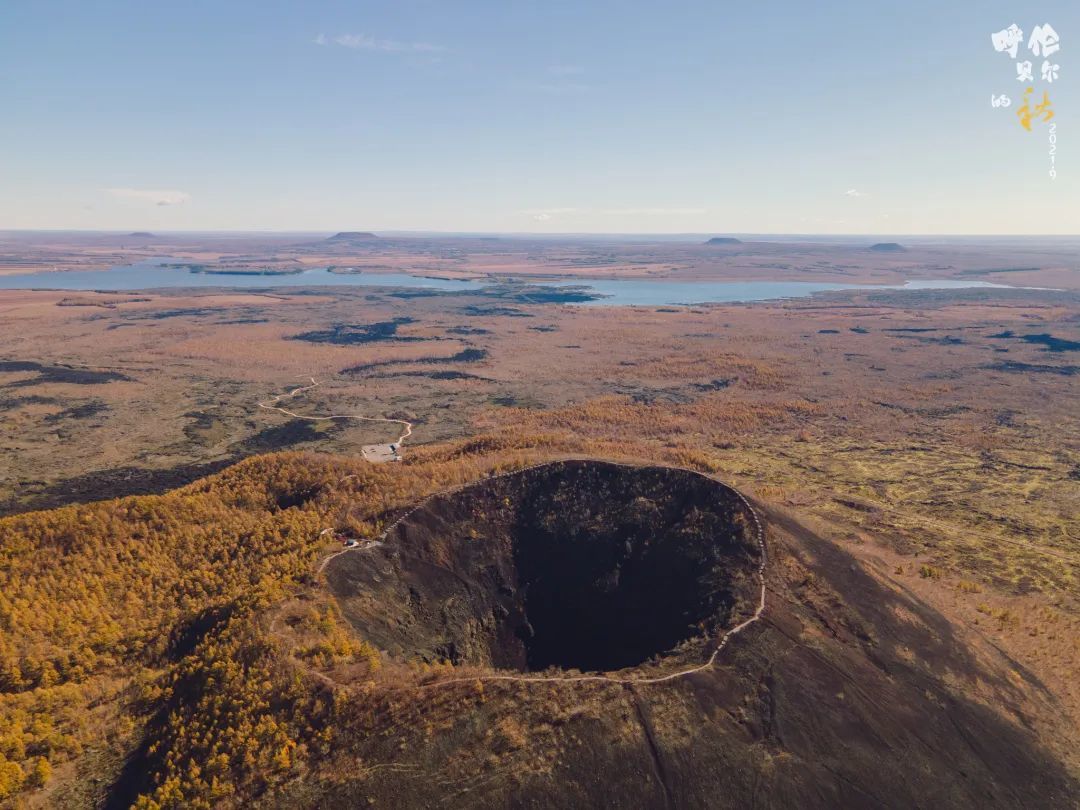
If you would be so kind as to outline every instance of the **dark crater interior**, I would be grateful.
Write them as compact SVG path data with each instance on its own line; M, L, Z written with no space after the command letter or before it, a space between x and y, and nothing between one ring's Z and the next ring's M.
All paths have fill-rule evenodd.
M396 657L532 671L553 668L602 671L634 666L667 654L704 657L716 634L752 612L760 592L756 572L760 553L746 507L731 489L708 477L683 470L659 467L631 467L595 461L566 461L479 482L453 494L432 498L398 525L378 547L336 557L327 568L328 581L347 619L365 639Z

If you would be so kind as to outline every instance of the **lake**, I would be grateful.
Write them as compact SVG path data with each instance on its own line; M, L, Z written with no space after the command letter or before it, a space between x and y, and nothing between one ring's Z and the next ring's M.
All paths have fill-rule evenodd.
M399 273L336 274L320 268L289 275L254 275L194 273L183 267L168 267L162 262L144 262L106 270L57 272L0 276L0 289L32 289L123 292L169 288L205 288L260 289L279 287L353 286L425 289L440 291L480 291L487 284L475 282L429 278ZM545 287L586 287L598 297L583 305L639 305L646 306L757 301L805 297L816 293L845 290L903 290L991 288L1018 289L1004 285L978 281L936 280L910 281L903 285L877 285L783 281L678 281L647 279L586 279L579 282L528 282Z

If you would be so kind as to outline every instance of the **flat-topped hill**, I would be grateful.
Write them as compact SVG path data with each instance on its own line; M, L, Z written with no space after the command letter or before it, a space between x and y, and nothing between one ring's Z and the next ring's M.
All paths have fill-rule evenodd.
M338 232L325 241L338 242L368 241L378 239L377 235L371 232L353 231Z

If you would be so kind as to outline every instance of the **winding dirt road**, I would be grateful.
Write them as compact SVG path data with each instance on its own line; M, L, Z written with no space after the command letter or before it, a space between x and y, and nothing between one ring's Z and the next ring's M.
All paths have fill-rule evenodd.
M403 426L404 430L395 442L385 446L391 449L388 456L384 454L377 457L378 461L390 460L399 456L398 451L405 439L412 435L412 424L408 420L367 416L355 414L332 414L316 416L301 415L282 407L277 404L284 399L291 399L301 393L316 387L320 384L312 377L310 385L298 387L284 394L278 395L267 401L257 403L260 408L276 411L296 419L311 421L350 419L369 422L393 423ZM370 461L375 460L365 446L363 456Z

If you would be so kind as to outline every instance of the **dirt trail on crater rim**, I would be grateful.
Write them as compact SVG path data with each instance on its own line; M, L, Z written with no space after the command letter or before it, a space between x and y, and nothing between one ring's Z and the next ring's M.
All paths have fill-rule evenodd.
M1042 745L1032 726L1054 717L1054 697L1022 665L985 643L785 513L749 501L709 476L675 467L571 458L510 471L427 496L363 546L334 554L321 570L343 616L362 639L386 653L386 674L363 684L349 756L413 771L409 780L377 771L319 793L320 806L348 808L368 796L401 807L431 807L433 784L461 784L442 798L471 807L531 806L688 807L972 807L1070 806L1079 786L1061 760ZM471 674L418 675L410 666L415 661L451 661ZM731 639L753 626L754 632L725 660ZM328 686L345 686L331 674L315 673ZM493 750L505 767L487 770Z
M590 473L603 472L601 477L613 475L618 479L651 476L661 482L671 475L683 480L689 490L696 486L704 489L696 495L705 499L713 498L726 509L736 508L731 514L742 515L734 521L745 529L733 529L744 536L753 547L755 559L742 560L752 571L754 585L753 610L732 625L736 617L734 605L726 618L725 629L716 628L708 635L716 639L706 660L699 664L682 667L676 671L653 676L611 674L607 672L592 674L517 675L513 674L480 674L464 677L443 679L424 684L420 688L430 689L453 684L498 681L526 683L565 683L604 682L627 685L636 684L658 684L677 680L712 667L729 642L760 619L764 613L766 604L765 570L767 557L764 525L749 501L738 491L714 478L695 471L683 468L577 458L549 461L501 473L429 495L397 518L376 537L363 543L359 547L346 549L329 556L322 561L318 569L321 574L332 564L339 567L346 556L364 557L381 556L385 559L415 558L431 548L412 547L411 536L416 534L418 525L432 516L432 510L444 509L455 500L471 494L474 498L491 500L491 488L509 484L512 490L515 481L520 482L532 475L543 483L546 479L565 477L571 470L569 487L573 490L584 490L585 496L583 503L572 504L574 494L567 498L565 491L557 495L559 511L583 507L594 509L599 496L593 496L585 484L597 482L584 480L572 480L578 477L590 478ZM635 526L623 525L623 534L616 533L617 544L624 544L607 563L614 566L615 575L658 564L663 565L663 555L653 554L651 560L636 559L628 537L633 533L635 542L645 545L671 539L663 536L664 526ZM509 562L508 570L503 571L498 583L485 582L477 584L480 589L516 590L523 562L517 540L511 540L509 546L499 550L516 557L512 564L507 560L497 561L496 565ZM694 498L689 498L686 504L681 502L669 510L671 520L680 521L677 528L683 533L695 530L690 524L707 508L693 503ZM484 539L475 537L462 537L453 525L446 525L439 519L438 531L448 536L447 544L458 546L457 550L435 549L440 558L447 553L452 557L465 545L483 544ZM495 613L520 614L509 618L522 624L514 632L519 634L522 628L532 633L531 621L528 616L528 607L484 604L483 609L492 607ZM674 578L659 580L655 583L677 590L693 583L695 575L689 559L675 564L680 576L686 577L686 583ZM574 526L562 526L563 530L575 535L576 542L587 545L596 541L589 531L579 533ZM574 588L589 587L588 583L573 583L573 576L568 574L565 578L570 581L560 591L560 599L573 598ZM593 565L592 574L612 575L605 569L596 567L594 560L568 557L562 561L582 565ZM635 495L634 505L649 499L650 487L644 484L639 491L632 485L629 490ZM702 546L721 545L717 536L694 536L694 543ZM470 560L455 574L461 577L480 567L480 560ZM412 582L419 572L413 572L408 575L411 582L409 589L414 595L424 588L421 582ZM634 594L636 599L646 603L659 597L655 591L651 594L646 591ZM447 605L468 595L453 592L447 600L445 593L439 595ZM335 588L335 568L327 574L332 589L341 597L340 587ZM628 621L627 613L621 612L607 617L615 622ZM503 507L510 507L511 495L495 493L496 499L501 498ZM501 669L507 668L507 662L475 661ZM633 601L620 600L621 611L632 611ZM668 653L668 648L650 649L653 658ZM369 585L379 587L375 584L384 580L383 572L373 576ZM597 594L596 598L602 601L611 597L610 587L607 592ZM692 555L701 553L702 549L684 550L677 552ZM557 536L548 534L545 539L550 543L559 543ZM524 591L538 587L538 580L525 585ZM689 517L681 514L680 506L689 506ZM517 651L517 665L513 668L522 668L521 652ZM444 568L454 565L441 559L437 567ZM608 504L617 512L623 511L620 503ZM597 515L584 512L583 517L595 521ZM672 630L665 636L669 641L679 634ZM601 632L594 641L604 643L605 633ZM535 597L527 594L522 597L525 602L535 601ZM570 666L569 669L598 669L601 667L587 667ZM484 564L490 569L493 560L485 559ZM604 554L594 549L584 554ZM475 625L476 617L469 617L467 621ZM452 659L456 656L452 648L448 657ZM630 666L636 667L645 662L633 662ZM443 630L454 636L453 628ZM640 620L648 624L647 617L641 616ZM667 493L664 497L673 497L677 493ZM707 618L698 617L698 622L705 622ZM645 536L636 536L645 528ZM746 600L739 598L739 608ZM506 628L495 632L505 634ZM710 587L720 587L715 583L710 583ZM635 639L625 639L632 645ZM613 667L610 669L624 669L629 667ZM566 486L568 482L563 481L558 485ZM609 518L618 521L613 513ZM594 611L585 611L590 617ZM419 562L423 568L427 563ZM567 627L559 627L565 632Z

